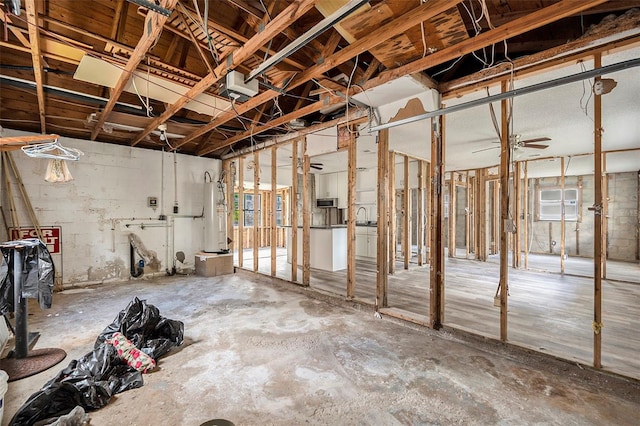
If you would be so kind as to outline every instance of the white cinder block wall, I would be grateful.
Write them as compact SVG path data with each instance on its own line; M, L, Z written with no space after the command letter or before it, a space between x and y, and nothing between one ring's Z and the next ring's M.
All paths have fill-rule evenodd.
M66 162L75 180L65 183L49 183L44 180L48 160L28 157L19 150L12 153L41 227L61 226L62 254L53 256L55 265L64 287L130 279L130 254L129 233L135 233L149 252L154 251L160 263L159 272L155 272L147 266L143 277L164 272L175 264L178 272L193 270L195 253L203 248L204 223L202 217L205 172L209 172L215 181L219 178L222 163L218 160L176 154L177 181L174 181L174 153L164 152L60 137L60 144L85 152L78 162ZM11 188L21 226L32 226L13 176ZM2 205L10 227L10 207L8 192L3 184ZM154 209L148 206L148 196L158 197L158 207ZM4 136L16 136L28 133L4 129ZM185 263L174 261L177 251L185 252ZM9 240L5 228L1 227L2 242ZM178 214L173 214L174 200L178 202ZM167 220L158 220L161 213L167 215Z

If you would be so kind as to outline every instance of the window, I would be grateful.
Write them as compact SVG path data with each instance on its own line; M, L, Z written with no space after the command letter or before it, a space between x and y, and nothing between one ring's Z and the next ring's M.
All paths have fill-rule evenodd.
M283 204L282 196L283 195L280 194L276 195L276 225L278 226L282 226L283 224L283 214L282 216Z
M562 189L554 188L550 189L539 189L539 220L552 221L560 221L562 217ZM566 188L564 191L564 208L566 221L578 221L578 188Z
M244 227L252 227L254 222L254 210L257 206L257 216L258 224L260 224L260 212L259 208L260 204L260 194L254 199L254 194L244 194L244 200L243 204L244 208ZM239 218L239 194L235 193L234 196L234 212L233 216L234 226L238 226Z

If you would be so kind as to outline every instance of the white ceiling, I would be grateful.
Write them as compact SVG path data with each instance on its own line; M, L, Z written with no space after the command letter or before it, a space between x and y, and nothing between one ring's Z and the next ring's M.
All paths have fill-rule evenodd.
M534 160L538 157L566 157L565 163L568 175L591 174L593 169L593 156L578 156L593 152L593 97L591 93L592 79L516 97L513 102L513 131L524 139L550 137L549 148L542 150L527 148L515 152L515 160ZM461 170L492 166L499 163L498 137L492 123L489 105L484 105L446 115L445 152L446 170ZM616 80L618 86L610 93L602 96L603 110L603 150L640 148L640 81L638 70L633 68L602 76ZM396 113L385 110L391 103L395 112L412 97L419 97L427 111L433 109L432 95L422 85L407 77L395 81L357 97L359 101L380 107L383 123ZM429 119L389 129L390 149L426 159L430 159L429 136ZM347 170L346 152L335 152L336 142L335 129L327 129L307 137L313 161L323 163L323 170L315 173L326 173ZM582 65L574 63L515 82L514 87L519 88L592 69L593 61L585 61ZM361 125L358 141L358 167L376 167L377 160L375 134L367 131L368 125ZM618 154L608 154L606 164L608 172L634 171L640 169L640 150ZM530 162L529 173L531 177L560 175L560 160ZM640 46L603 56L603 66L640 57ZM278 170L291 170L290 146L278 147ZM487 96L485 90L445 101L447 107ZM495 115L500 121L500 102L494 104ZM499 86L490 89L491 95L499 93ZM265 161L269 162L270 154L266 153Z

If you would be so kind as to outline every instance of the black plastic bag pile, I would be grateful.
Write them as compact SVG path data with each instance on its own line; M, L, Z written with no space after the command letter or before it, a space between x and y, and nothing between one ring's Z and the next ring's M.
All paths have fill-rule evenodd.
M105 341L118 331L125 336L140 350L155 360L183 343L184 324L180 321L168 319L161 316L157 308L136 297L97 338L93 350L80 359L71 361L67 367L30 397L12 418L10 425L32 425L40 420L53 419L69 413L77 406L81 406L88 411L100 408L107 404L114 394L143 386L142 373L129 366L119 357L116 349Z

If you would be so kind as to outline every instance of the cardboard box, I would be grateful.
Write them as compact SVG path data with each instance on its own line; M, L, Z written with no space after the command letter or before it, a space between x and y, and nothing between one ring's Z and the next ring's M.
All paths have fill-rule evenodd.
M221 254L198 252L195 256L195 273L200 276L211 277L220 275L231 274L234 272L233 259L233 253Z

